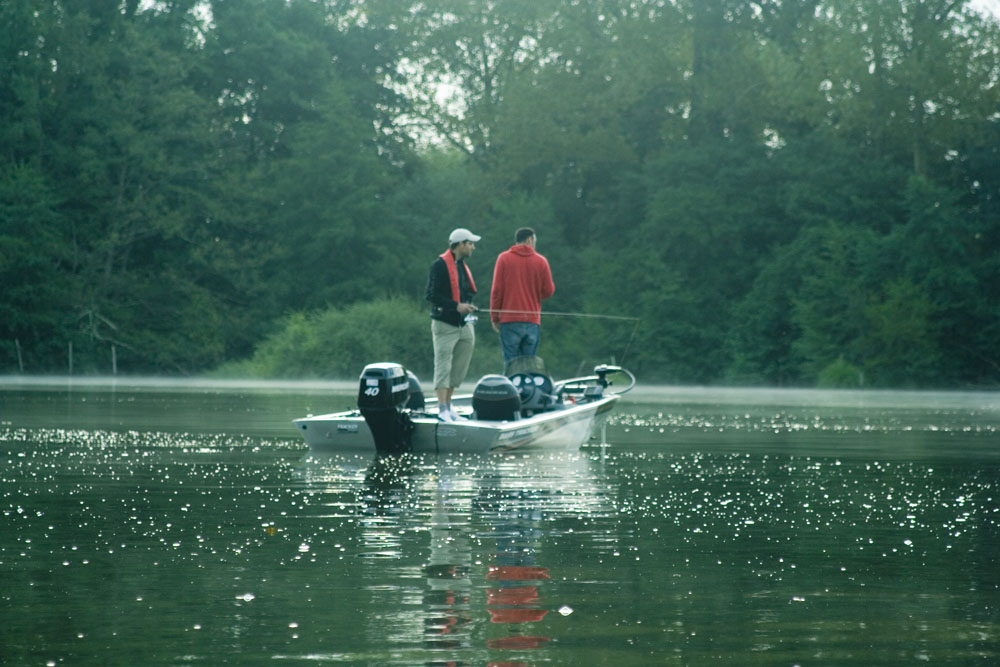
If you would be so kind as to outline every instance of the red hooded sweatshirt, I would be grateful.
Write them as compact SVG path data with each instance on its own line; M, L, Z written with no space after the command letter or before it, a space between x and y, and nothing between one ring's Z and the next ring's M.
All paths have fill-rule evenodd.
M494 323L525 322L540 324L541 301L552 296L555 289L549 265L545 257L526 244L517 244L498 256L495 266L490 301L491 319Z

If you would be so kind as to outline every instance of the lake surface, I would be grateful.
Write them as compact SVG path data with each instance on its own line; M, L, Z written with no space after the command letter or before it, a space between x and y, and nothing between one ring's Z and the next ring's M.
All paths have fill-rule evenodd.
M493 457L419 457L313 456L297 437L291 418L350 407L355 399L349 386L47 382L0 379L0 663L7 665L646 665L941 665L1000 664L1000 393L758 391L688 388L639 389L627 395L601 437L572 453L527 452Z

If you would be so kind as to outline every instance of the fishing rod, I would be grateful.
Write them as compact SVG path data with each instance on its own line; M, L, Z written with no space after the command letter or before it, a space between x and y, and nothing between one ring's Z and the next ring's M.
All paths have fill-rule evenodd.
M629 339L622 353L620 363L624 363L625 358L633 341L640 322L640 318L636 317L621 316L573 312L541 311L537 313L532 311L501 309L479 309L475 312L483 313L498 314L533 315L586 318L602 319L634 322Z
M540 312L519 310L499 309L477 309L477 313L532 315L537 314L543 316L555 316L604 319L631 321L639 322L640 318L634 317L584 313L574 312L540 311Z

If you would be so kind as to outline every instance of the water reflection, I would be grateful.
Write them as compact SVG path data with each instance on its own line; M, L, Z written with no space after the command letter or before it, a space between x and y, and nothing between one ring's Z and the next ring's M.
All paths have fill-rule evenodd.
M549 641L549 636L530 635L530 625L542 620L548 612L541 604L539 583L550 578L548 568L536 565L532 548L528 546L521 547L517 538L498 538L498 551L495 565L490 565L486 579L495 585L486 590L486 606L491 623L504 625L507 632L504 636L491 638L487 642L487 647L501 649L521 649L536 648ZM528 527L523 533L515 524L509 524L505 529L524 537L536 530Z
M474 591L471 576L473 559L467 518L462 509L450 505L446 481L439 478L434 486L430 522L430 557L423 569L426 580L426 589L424 593L424 632L425 646L435 650L450 649L472 646L472 631L476 617L473 600Z
M566 618L573 609L546 596L546 587L554 576L546 559L546 540L558 536L557 523L576 524L607 512L608 500L598 487L590 458L579 453L537 454L514 457L460 457L453 459L411 456L374 458L364 469L347 475L362 475L364 483L360 509L360 556L368 562L372 599L384 611L366 615L368 636L392 643L398 664L409 664L418 648L431 652L419 660L424 665L450 664L531 665L533 652L546 651L539 661L552 661L553 623L545 623L551 612ZM345 462L335 457L314 457L301 469L309 492L320 496L336 491L327 485L344 475Z
M499 626L500 633L489 631L486 646L492 649L511 650L536 649L550 642L550 637L534 631L535 625L544 619L548 612L540 585L551 578L548 568L539 565L537 554L540 543L544 536L542 528L553 497L551 488L525 488L519 485L509 486L498 476L494 479L489 492L481 498L481 510L491 525L496 551L485 576L489 585L486 589L486 608L491 623Z
M305 411L266 397L252 403L176 393L160 399L118 390L113 409L107 395L0 395L0 571L0 662L14 664L264 664L677 664L994 664L1000 655L1000 439L1000 412L982 403L963 409L953 403L920 410L828 409L821 405L622 406L605 448L548 456L371 459L365 456L312 458L297 437L271 438L269 425Z

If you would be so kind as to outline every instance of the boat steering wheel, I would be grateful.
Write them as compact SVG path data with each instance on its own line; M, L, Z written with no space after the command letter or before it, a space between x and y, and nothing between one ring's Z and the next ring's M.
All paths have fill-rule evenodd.
M546 376L539 373L518 373L511 376L511 382L518 389L522 407L541 407L534 404L541 401L543 397L552 393L552 381Z

